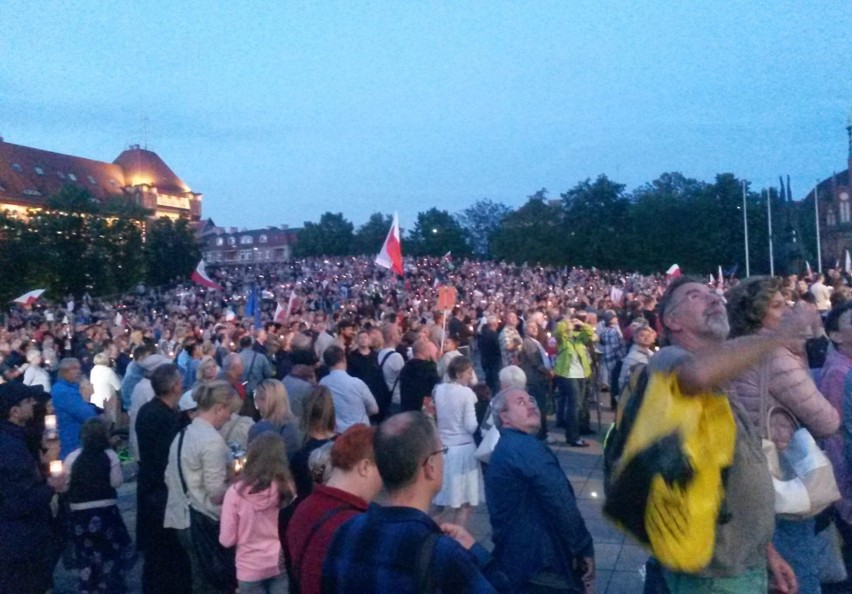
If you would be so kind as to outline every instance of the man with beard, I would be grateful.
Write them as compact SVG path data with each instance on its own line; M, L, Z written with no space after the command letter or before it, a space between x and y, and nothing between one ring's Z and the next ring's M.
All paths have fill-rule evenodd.
M767 592L767 567L778 590L789 593L796 590L795 574L772 546L775 517L773 484L761 446L760 437L753 432L745 412L733 399L729 398L736 428L733 462L727 473L726 490L726 510L730 519L717 525L713 556L708 566L694 575L666 570L665 578L671 592ZM698 395L710 391L723 391L728 382L759 363L778 347L801 342L809 320L804 314L793 314L783 321L777 330L728 342L729 325L723 298L700 281L686 277L680 277L671 283L660 302L659 313L663 330L671 345L660 350L649 362L649 372L675 374L681 392Z

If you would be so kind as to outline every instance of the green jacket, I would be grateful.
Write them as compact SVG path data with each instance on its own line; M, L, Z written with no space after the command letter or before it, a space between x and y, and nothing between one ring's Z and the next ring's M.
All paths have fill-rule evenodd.
M589 377L591 373L591 364L588 349L594 342L594 329L591 325L583 323L579 330L574 330L569 319L562 319L557 323L554 335L557 341L558 353L553 371L557 376L568 377L568 373L574 358L578 357L583 369L585 377Z

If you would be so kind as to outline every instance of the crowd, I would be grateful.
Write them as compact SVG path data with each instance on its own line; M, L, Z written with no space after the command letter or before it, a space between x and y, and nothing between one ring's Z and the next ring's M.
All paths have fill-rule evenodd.
M144 592L375 592L393 591L496 592L593 592L595 575L594 544L551 443L584 449L602 393L616 406L640 368L676 375L684 392L722 391L730 396L737 440L726 482L726 521L719 523L711 562L698 573L678 572L649 560L648 586L671 592L768 592L769 582L782 591L820 592L815 560L818 530L831 521L845 540L852 537L845 497L815 519L773 515L772 482L758 441L769 436L783 444L800 425L824 442L843 496L848 494L843 409L852 398L852 307L843 278L752 278L736 283L609 272L428 259L406 261L404 278L397 279L362 258L215 270L222 293L185 285L153 290L142 286L111 303L87 297L8 313L0 341L0 592L46 592L58 559L78 572L80 592L124 592L124 575L142 554ZM132 544L116 504L123 460L138 463L136 544ZM484 504L489 512L494 548L491 554L466 531L471 509ZM483 458L484 432L493 425L500 437ZM766 421L762 399L790 414ZM454 286L454 299L444 302L443 286Z

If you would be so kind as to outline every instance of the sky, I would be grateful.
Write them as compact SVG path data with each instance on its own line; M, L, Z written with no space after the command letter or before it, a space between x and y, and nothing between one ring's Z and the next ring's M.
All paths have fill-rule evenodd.
M600 0L441 2L400 0L297 2L154 0L40 2L3 0L0 12L0 134L8 142L110 162L131 143L154 150L194 191L204 193L203 214L224 227L300 226L327 211L341 212L358 227L374 212L399 212L401 226L410 228L419 212L434 207L456 213L485 197L516 208L541 187L554 199L581 181L604 174L631 190L671 171L711 182L717 173L731 172L761 187L776 184L780 174L791 176L794 199L802 198L815 181L847 167L847 122L852 108L852 3L847 0L805 2Z

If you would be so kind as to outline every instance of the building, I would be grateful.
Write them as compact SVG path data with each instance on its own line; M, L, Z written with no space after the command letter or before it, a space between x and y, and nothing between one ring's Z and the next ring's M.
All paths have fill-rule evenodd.
M186 218L192 221L199 221L201 217L202 194L195 192L175 174L157 154L137 145L131 146L110 163L8 143L0 137L0 208L17 216L26 216L27 209L44 207L48 198L60 192L64 186L71 185L88 191L95 200L105 203L113 199L124 199L152 211L155 217Z
M852 184L850 184L850 169L852 169L852 114L850 114L846 129L848 140L847 169L834 174L818 183L816 189L819 202L819 225L821 256L825 266L832 267L839 263L843 266L846 249L852 251ZM811 190L803 201L800 217L812 217L814 212L814 190Z
M218 227L209 219L198 228L198 233L202 246L202 254L206 263L219 265L238 264L246 265L258 263L283 262L292 259L292 249L297 240L297 230L291 229L286 225L278 227L272 226L262 229L250 230L243 229Z

